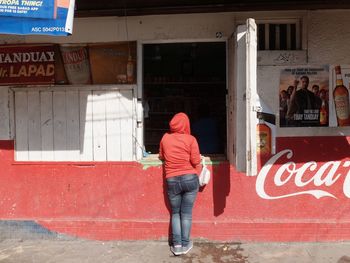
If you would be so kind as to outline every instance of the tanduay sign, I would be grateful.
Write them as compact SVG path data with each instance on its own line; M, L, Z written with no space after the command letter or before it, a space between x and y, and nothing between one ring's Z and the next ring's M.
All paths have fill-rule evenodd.
M54 45L48 44L43 44L39 45L27 45L17 46L8 45L0 46L0 85L43 84L53 84L55 80L55 54Z
M49 35L64 36L72 34L73 27L74 7L74 0L0 0L0 33L6 34L35 35Z

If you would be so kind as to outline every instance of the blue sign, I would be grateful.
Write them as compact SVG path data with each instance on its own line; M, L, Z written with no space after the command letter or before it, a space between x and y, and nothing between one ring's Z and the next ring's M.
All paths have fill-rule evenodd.
M74 10L74 0L67 1L51 0L0 0L0 33L7 34L22 34L45 35L53 35L64 36L72 33ZM63 5L69 3L68 7Z
M48 19L55 18L55 1L46 1L40 0L42 1L22 0L0 0L0 15L3 16L20 17L39 18L43 18Z

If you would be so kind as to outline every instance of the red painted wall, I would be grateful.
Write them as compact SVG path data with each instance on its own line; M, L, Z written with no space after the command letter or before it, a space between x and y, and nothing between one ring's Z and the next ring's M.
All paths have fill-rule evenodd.
M349 176L350 156L349 137L297 137L295 138L277 138L277 154L290 149L279 157L273 165L265 165L262 171L269 170L265 177L261 172L258 176L248 176L238 172L226 162L212 166L212 180L199 194L194 210L192 232L194 237L225 241L283 241L350 240L350 225L348 221L350 202L343 189L344 183ZM50 230L85 238L102 240L125 239L167 239L169 231L169 209L165 193L161 166L145 168L138 162L66 163L22 163L14 161L14 141L0 141L0 219L5 220L33 220ZM327 196L317 198L312 193L320 193ZM338 166L335 172L335 164L329 161L336 161ZM297 186L298 181L303 182L303 186ZM264 182L256 188L257 182ZM312 161L316 163L312 166L308 164ZM291 167L296 168L290 173ZM327 182L321 181L328 178ZM335 175L331 176L332 170Z

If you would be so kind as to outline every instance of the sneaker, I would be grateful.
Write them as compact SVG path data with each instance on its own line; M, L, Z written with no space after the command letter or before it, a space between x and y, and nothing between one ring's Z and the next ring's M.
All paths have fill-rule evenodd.
M187 254L193 247L193 243L194 242L190 241L187 246L183 247L182 248L182 254Z
M182 246L180 245L174 245L176 246L171 246L170 249L172 253L176 256L178 256L182 254L183 254Z

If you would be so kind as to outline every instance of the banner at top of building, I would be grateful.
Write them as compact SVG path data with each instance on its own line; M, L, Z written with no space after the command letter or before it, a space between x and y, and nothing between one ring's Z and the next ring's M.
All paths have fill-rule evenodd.
M64 36L67 35L72 34L74 11L74 4L75 0L0 0L0 33L7 34L17 34L52 35Z

